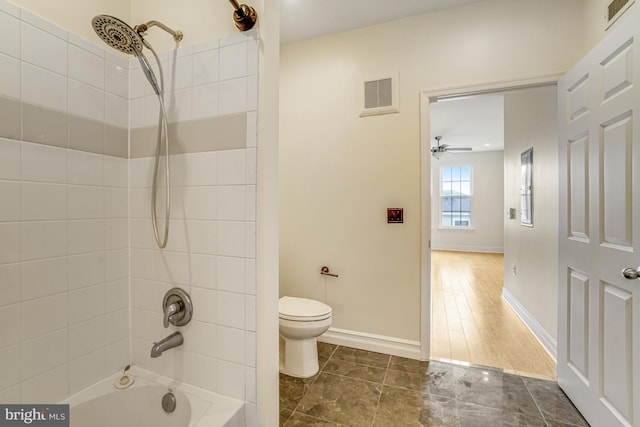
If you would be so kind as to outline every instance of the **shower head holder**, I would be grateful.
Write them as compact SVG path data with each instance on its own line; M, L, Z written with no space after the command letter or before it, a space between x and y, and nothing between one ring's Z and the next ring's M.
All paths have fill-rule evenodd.
M180 42L183 38L183 33L179 30L173 30L159 21L152 20L142 24L136 25L133 29L140 35L145 34L150 27L157 26L173 36L175 42Z

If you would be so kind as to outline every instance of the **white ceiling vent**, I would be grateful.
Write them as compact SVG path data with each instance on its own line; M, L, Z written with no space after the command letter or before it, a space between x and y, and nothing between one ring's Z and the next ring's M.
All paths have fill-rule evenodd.
M361 110L360 117L367 116L395 113L399 112L398 93L398 74L396 73L380 77L364 79L360 92L361 106Z
M636 0L614 0L608 4L606 12L607 22L607 29L623 14L624 14L635 1Z

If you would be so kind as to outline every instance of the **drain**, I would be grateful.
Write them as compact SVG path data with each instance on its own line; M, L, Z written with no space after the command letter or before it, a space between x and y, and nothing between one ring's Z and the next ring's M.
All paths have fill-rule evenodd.
M174 411L176 407L176 400L175 396L170 389L163 397L162 400L162 407L165 412L170 413L174 412Z

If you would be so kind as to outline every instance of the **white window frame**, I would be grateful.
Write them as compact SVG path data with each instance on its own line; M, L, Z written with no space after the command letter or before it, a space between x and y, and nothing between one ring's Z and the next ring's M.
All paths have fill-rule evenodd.
M474 178L473 167L468 164L451 164L440 166L439 175L439 186L438 190L439 194L438 207L438 216L439 228L449 230L469 230L473 229L474 197ZM464 226L446 225L443 224L443 213L442 209L443 203L443 198L447 196L443 195L444 169L463 168L469 168L469 183L470 187L469 202L470 210L469 221L469 225Z

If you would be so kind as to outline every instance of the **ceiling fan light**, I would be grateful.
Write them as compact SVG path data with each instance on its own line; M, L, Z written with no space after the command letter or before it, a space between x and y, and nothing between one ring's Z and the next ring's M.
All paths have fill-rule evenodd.
M437 150L433 150L432 153L433 157L438 160L446 154L446 152Z

